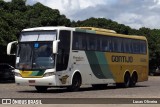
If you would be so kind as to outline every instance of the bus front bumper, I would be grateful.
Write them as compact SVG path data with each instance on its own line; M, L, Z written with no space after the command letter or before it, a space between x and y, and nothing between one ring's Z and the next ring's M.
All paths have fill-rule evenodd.
M17 85L21 85L32 86L57 86L56 82L56 78L55 75L52 76L40 78L24 78L15 76L15 81Z

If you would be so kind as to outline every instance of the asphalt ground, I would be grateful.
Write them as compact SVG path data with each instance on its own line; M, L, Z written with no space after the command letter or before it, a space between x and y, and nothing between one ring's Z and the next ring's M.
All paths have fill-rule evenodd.
M51 104L46 104L45 106L50 107L52 106L61 107L59 106L66 107L66 106L71 107L98 107L108 107L112 106L112 107L116 106L123 107L134 107L149 107L153 106L154 107L158 107L160 103L160 76L150 76L148 81L137 83L136 87L126 88L118 88L113 84L109 84L108 88L102 89L93 89L90 85L82 86L80 90L77 92L69 92L65 89L57 88L49 88L47 92L45 93L38 93L35 89L34 87L26 86L18 86L14 83L10 82L1 82L0 85L0 98L10 98L14 99L14 98L33 99L31 98L40 99L38 98L43 99L55 100L59 99L61 101L57 103L55 102L50 102ZM133 104L134 100L142 100L156 100L159 104ZM111 104L107 102L107 104L103 104L104 102L103 100L101 104L100 99L108 101L111 101ZM7 107L12 106L10 105L0 105L0 106ZM66 103L66 99L70 99L68 104ZM24 106L22 105L16 105L15 107ZM29 106L36 107L37 105L33 105L29 105ZM94 98L93 102L90 100ZM40 107L44 105L38 105L38 106ZM127 102L128 100L132 102ZM126 102L123 101L126 99Z

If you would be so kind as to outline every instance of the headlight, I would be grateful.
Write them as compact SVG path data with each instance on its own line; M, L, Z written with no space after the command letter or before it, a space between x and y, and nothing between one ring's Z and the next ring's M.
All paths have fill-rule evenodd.
M46 77L51 76L56 74L53 72L48 72L50 73L46 73L42 76Z
M20 77L22 77L20 73L14 72L15 76Z

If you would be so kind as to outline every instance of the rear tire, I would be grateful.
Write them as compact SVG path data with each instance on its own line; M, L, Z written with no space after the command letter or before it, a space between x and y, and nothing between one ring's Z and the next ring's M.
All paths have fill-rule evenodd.
M133 73L131 77L130 86L133 87L136 85L138 78L137 73Z
M77 91L78 91L81 85L81 78L80 74L76 74L76 76L75 74L72 81L72 85L66 88L68 89L68 90L72 92Z
M39 92L46 92L48 87L44 86L35 86L36 90Z
M126 73L124 77L124 84L123 82L124 88L128 88L130 85L130 74L128 73Z

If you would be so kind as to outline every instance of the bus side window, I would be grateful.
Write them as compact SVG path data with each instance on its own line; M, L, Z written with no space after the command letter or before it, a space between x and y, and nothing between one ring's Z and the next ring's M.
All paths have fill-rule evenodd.
M74 50L78 50L79 48L78 35L77 36L74 32L73 41L72 49Z
M86 37L84 33L78 32L74 32L73 35L73 40L72 49L75 50L86 50Z
M103 37L100 39L100 43L101 49L104 53L105 52L109 51L108 38L107 37Z
M131 49L130 40L129 39L125 39L125 52L127 53L131 53Z
M79 49L82 50L86 50L86 40L85 35L81 34L81 36L79 36Z
M115 52L119 52L118 47L118 39L116 38L113 39L113 44L114 48L113 51Z
M133 53L137 53L137 45L136 47L137 43L136 45L136 40L133 40L132 44L133 46Z
M133 53L140 54L140 41L138 40L133 40L133 45L132 43L133 47Z
M93 37L89 36L88 37L88 50L91 51L95 50L95 41Z
M109 48L109 51L112 52L113 52L113 49L114 45L113 41L111 37L108 38L108 42L109 46L108 44Z
M123 52L122 49L122 39L120 38L117 39L118 47L118 52Z
M132 51L134 50L132 41L133 41L131 38L130 43L130 49L131 53L135 53Z
M140 41L140 50L141 54L145 54L146 52L146 45L145 41Z

